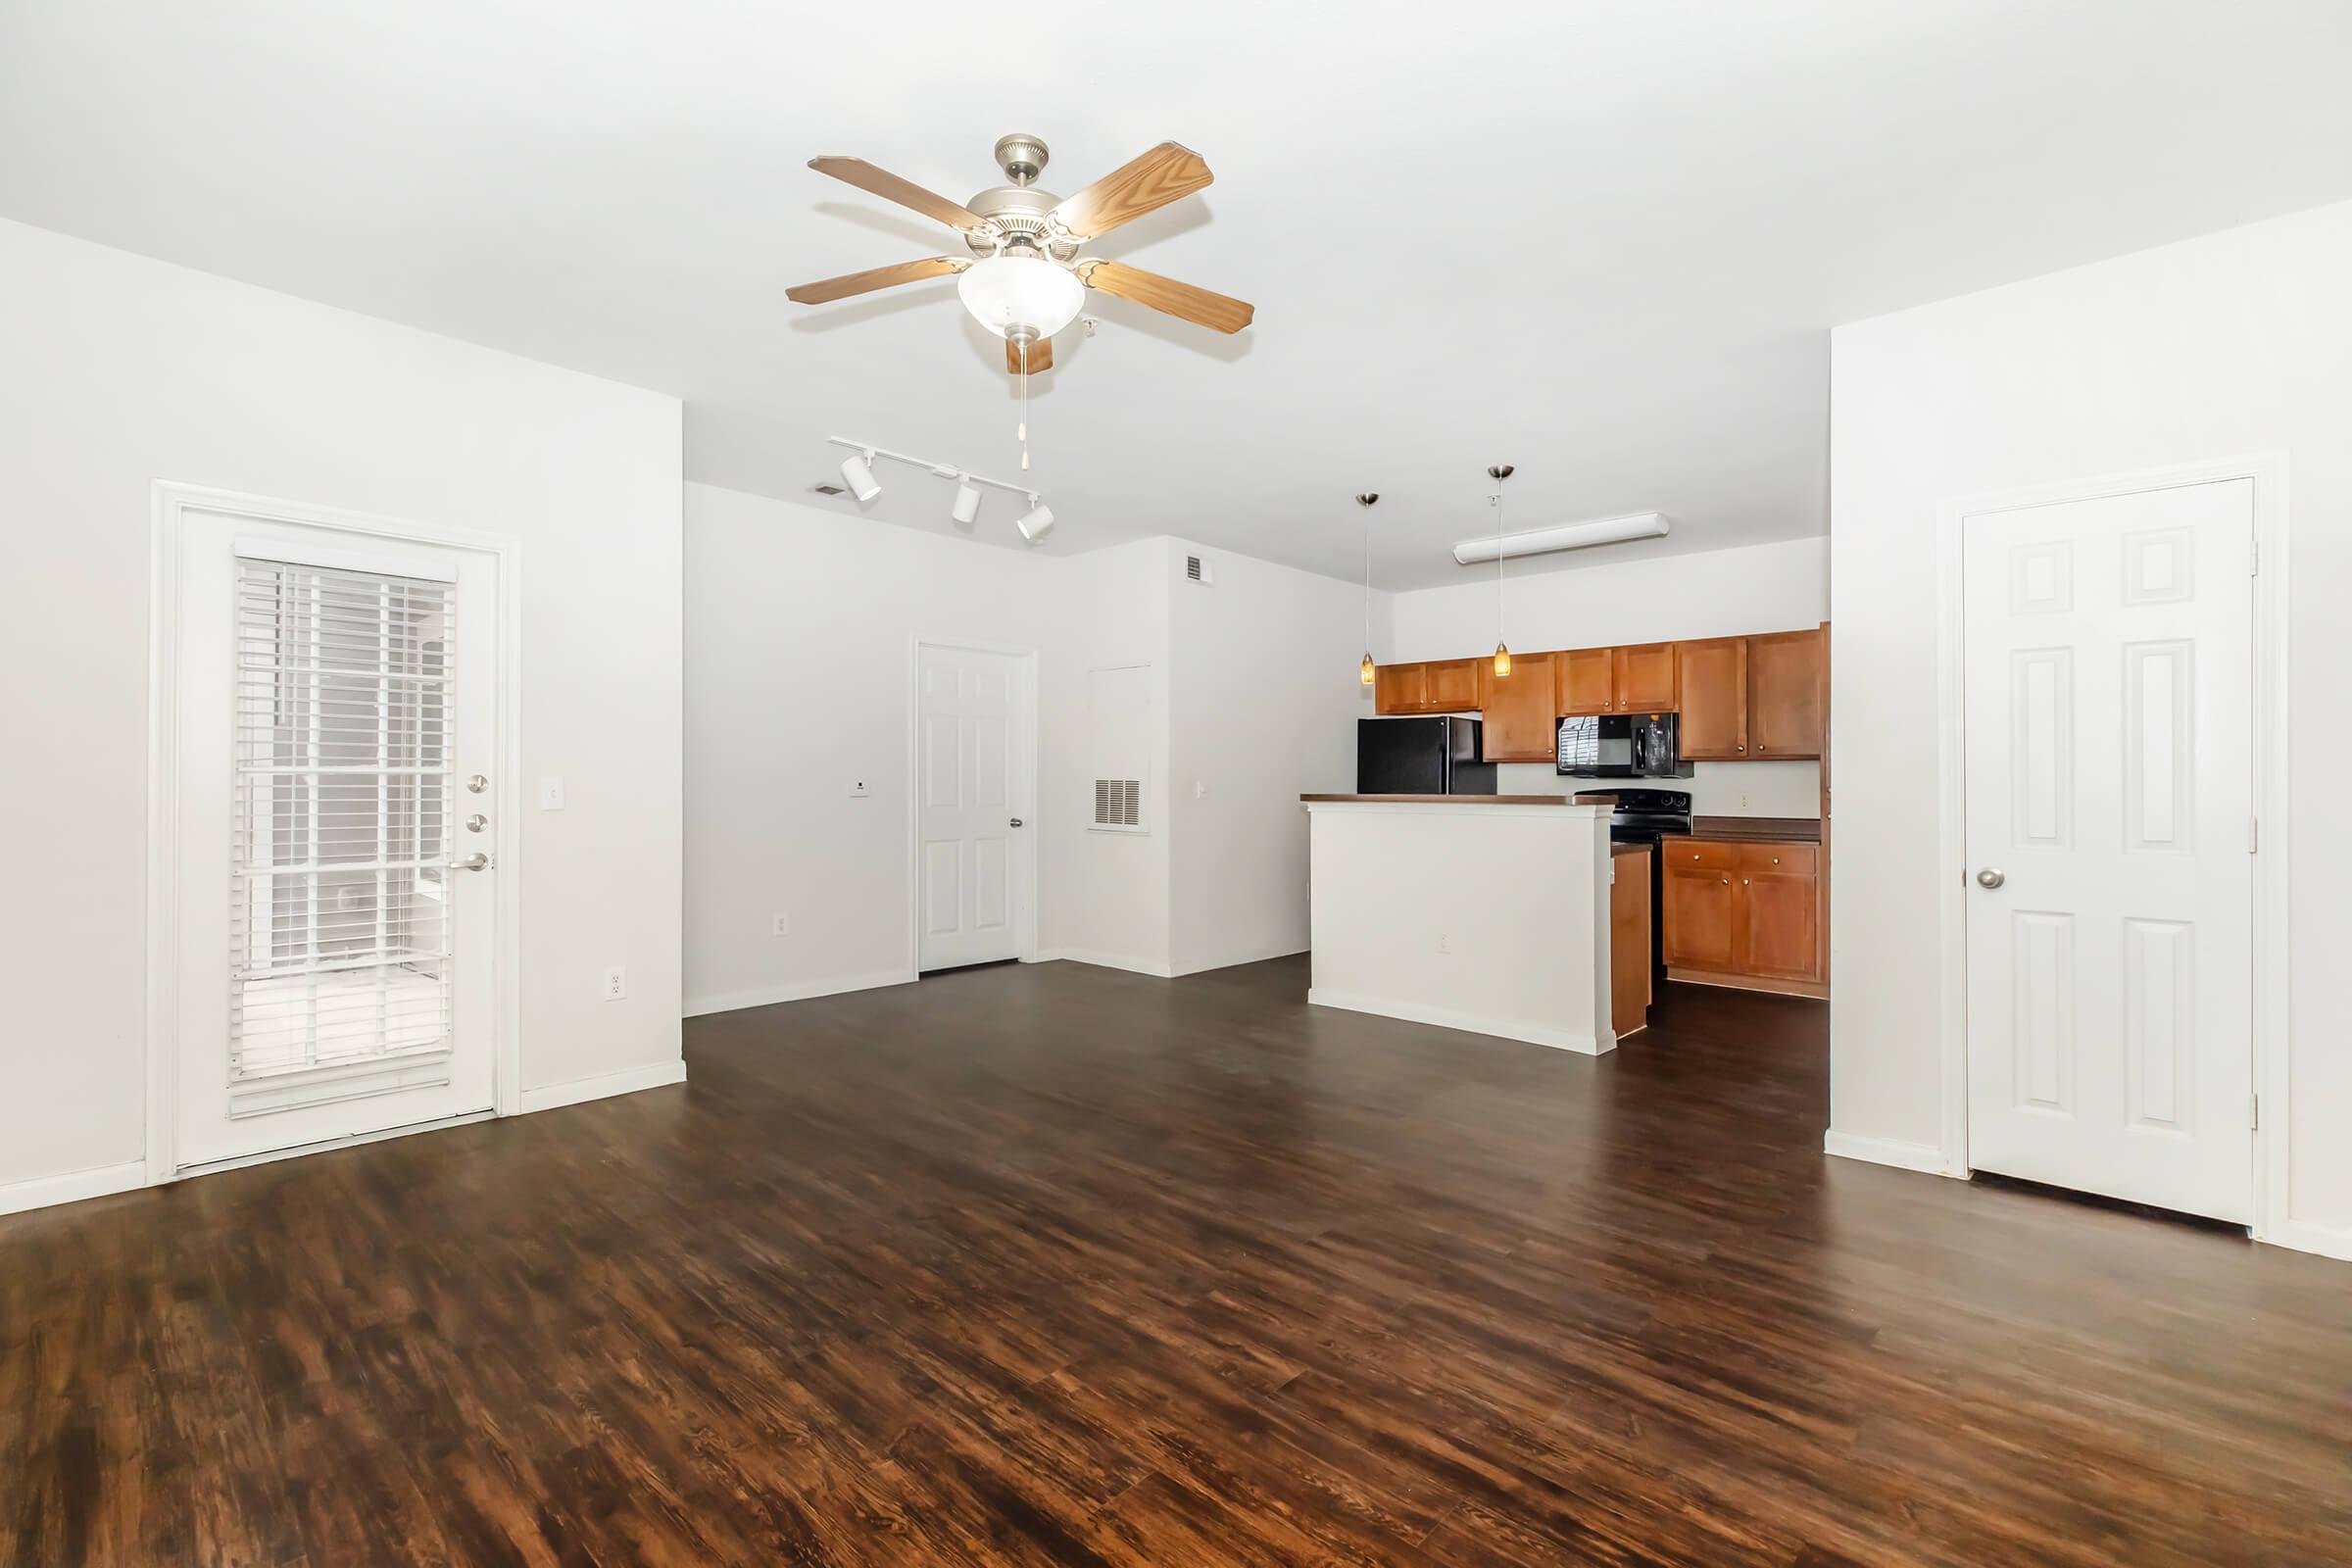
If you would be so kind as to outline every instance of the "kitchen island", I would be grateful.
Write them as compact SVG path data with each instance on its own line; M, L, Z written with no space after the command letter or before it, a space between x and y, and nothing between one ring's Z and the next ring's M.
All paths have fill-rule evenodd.
M1378 1014L1595 1054L1612 1050L1609 809L1554 796L1474 795L1433 796L1304 795L1310 817L1310 1004Z

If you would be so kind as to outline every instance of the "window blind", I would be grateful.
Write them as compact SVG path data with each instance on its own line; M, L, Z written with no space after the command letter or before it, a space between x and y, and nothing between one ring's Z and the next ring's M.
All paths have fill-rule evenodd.
M416 1071L450 1051L450 913L447 895L452 771L453 584L267 560L239 559L236 576L236 657L228 1075L232 1115L447 1080Z

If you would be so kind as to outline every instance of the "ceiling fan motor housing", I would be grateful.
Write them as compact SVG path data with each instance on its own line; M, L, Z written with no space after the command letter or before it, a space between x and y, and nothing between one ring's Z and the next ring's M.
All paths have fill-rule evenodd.
M1033 187L1004 186L979 191L965 204L969 210L990 220L997 234L965 234L966 244L977 256L995 255L1000 242L1006 250L1030 249L1065 263L1075 255L1079 243L1075 238L1052 234L1046 217L1061 200L1052 192Z

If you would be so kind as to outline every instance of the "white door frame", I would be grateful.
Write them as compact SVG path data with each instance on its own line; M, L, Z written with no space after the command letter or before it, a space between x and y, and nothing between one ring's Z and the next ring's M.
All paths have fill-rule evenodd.
M146 854L146 1185L155 1186L181 1178L176 1158L179 954L177 881L180 786L178 747L179 661L177 603L181 519L189 512L221 514L392 540L467 549L496 556L500 574L500 665L493 808L510 830L502 835L494 908L493 1106L496 1116L514 1115L519 1108L519 845L520 543L504 536L162 480L152 485L148 797L149 826ZM206 1170L248 1164L478 1119L479 1113L210 1164Z
M2287 465L2284 453L2263 453L2111 475L2060 481L1943 502L1938 509L1939 894L1941 1153L1945 1175L1969 1176L1965 733L1963 699L1962 564L1965 525L1977 515L2234 479L2252 480L2255 551L2253 638L2255 748L2252 796L2259 824L2259 851L2253 858L2254 1076L2262 1111L2254 1136L2255 1239L2315 1250L2336 1250L2345 1244L2301 1234L2283 1209L2288 1194L2290 1104L2288 988L2288 713Z
M1031 800L1025 808L1022 854L1027 875L1028 896L1017 933L1017 961L1036 962L1038 910L1041 895L1038 873L1038 838L1044 827L1039 802L1045 792L1038 766L1042 721L1039 706L1039 656L1035 647L915 635L910 637L907 680L906 830L909 850L906 979L921 978L922 860L920 821L921 755L921 652L928 647L1010 657L1020 661L1027 702Z

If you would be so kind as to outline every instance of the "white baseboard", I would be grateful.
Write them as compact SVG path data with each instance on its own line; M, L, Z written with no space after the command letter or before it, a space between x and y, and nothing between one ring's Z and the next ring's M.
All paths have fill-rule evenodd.
M1604 1047L1593 1034L1554 1029L1511 1019L1309 986L1308 1004L1368 1013L1462 1031L1510 1039L1594 1056L1616 1048L1613 1036Z
M147 1185L146 1163L141 1160L49 1176L32 1178L0 1185L0 1215L102 1197L141 1188Z
M1955 1174L1947 1171L1942 1152L1934 1146L1904 1141L1860 1137L1831 1130L1825 1134L1824 1151L1831 1155L1936 1175Z
M1163 978L1173 978L1174 970L1166 961L1144 959L1087 950L1065 948L1039 951L1034 961L1065 960Z
M918 979L915 971L905 969L844 976L717 994L685 1002L682 1016L691 1017L910 983Z
M2257 1239L2265 1243L2352 1263L2352 1229L2327 1226L2309 1221L2289 1220Z
M1303 945L1267 952L1255 952L1240 956L1224 956L1170 969L1172 977L1180 977L1260 962L1306 953L1310 950Z
M685 1063L679 1059L577 1079L549 1086L522 1089L518 1097L518 1113L528 1113L682 1083L687 1076Z

